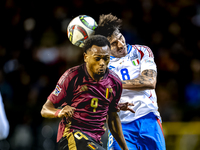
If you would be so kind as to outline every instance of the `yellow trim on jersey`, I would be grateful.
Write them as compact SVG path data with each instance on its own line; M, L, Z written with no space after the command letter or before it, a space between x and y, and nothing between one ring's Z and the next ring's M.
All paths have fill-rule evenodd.
M76 145L76 144L73 133L71 132L67 135L66 139L67 137L68 143L68 148L71 150L77 150Z
M109 88L106 88L106 97L108 100L109 94Z
M68 132L70 131L70 127L69 129L70 125L68 123L65 127L64 134L63 132L63 137L67 137L66 138L68 141L68 148L71 150L77 150L75 139L73 133L74 132Z

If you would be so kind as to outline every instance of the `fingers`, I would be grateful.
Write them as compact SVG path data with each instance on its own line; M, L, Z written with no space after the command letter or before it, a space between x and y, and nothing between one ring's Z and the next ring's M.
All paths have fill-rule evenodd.
M134 104L132 103L127 102L125 103L119 103L118 106L123 107L134 106Z
M64 113L68 116L66 117L69 117L71 118L73 116L74 112L75 109L72 109Z
M132 111L130 112L134 113L136 112L132 109L128 108L127 110Z
M69 117L71 118L73 116L75 109L75 108L70 106L65 106L60 112L58 116L61 118L62 117L70 118Z
M121 111L120 110L119 106L117 109L117 112Z
M132 111L130 112L135 113L135 111L127 106L134 106L134 104L132 103L126 102L124 103L120 103L118 104L118 108L123 111Z
M71 117L73 116L74 112L72 109L71 111L69 111L66 113L68 117L72 118Z
M132 103L128 103L128 106L134 106L134 104Z

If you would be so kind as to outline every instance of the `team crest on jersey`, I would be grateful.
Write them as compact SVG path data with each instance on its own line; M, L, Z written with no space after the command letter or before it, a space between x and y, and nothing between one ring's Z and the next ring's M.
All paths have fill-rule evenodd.
M138 58L138 56L135 50L130 57L131 60L133 60L137 58Z
M56 86L56 87L54 91L53 92L54 95L57 96L58 96L62 89L57 85Z
M140 65L139 64L140 62L138 58L137 58L133 60L131 60L134 66Z
M139 65L140 62L137 54L136 53L135 51L130 58L132 63L133 63L134 67L135 66Z

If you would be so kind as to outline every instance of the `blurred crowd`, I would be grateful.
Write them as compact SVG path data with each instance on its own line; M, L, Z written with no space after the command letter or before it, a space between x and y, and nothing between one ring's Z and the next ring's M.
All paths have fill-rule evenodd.
M158 71L157 85L156 89L158 100L159 110L161 114L163 122L188 121L200 121L200 26L200 2L197 0L96 0L72 0L74 1L60 0L55 1L49 0L5 0L0 2L0 91L2 95L7 117L10 124L10 132L8 138L0 143L0 149L23 150L54 150L56 147L56 137L57 127L59 120L53 119L45 119L41 117L40 111L49 94L52 92L60 76L69 68L82 63L83 61L81 49L71 44L67 38L66 29L68 24L74 17L84 14L93 17L98 23L99 15L111 13L122 19L123 23L121 30L129 44L136 44L149 46L153 52Z

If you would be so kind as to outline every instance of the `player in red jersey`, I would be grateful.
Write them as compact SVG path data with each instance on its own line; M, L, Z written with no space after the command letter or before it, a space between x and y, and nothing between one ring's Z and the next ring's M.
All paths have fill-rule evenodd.
M117 114L118 108L118 102L120 98L122 90L122 85L120 80L116 74L107 68L110 58L110 43L104 36L96 35L92 36L85 41L84 48L84 59L85 63L67 70L61 77L58 82L55 89L49 96L41 111L41 116L49 118L62 118L58 129L57 142L59 142L59 149L66 150L89 150L93 149L104 150L101 144L101 137L105 132L104 128L104 124L108 115L108 126L111 132L123 150L127 150L126 142L125 142L121 126L120 120ZM57 106L62 106L62 109L57 109Z

